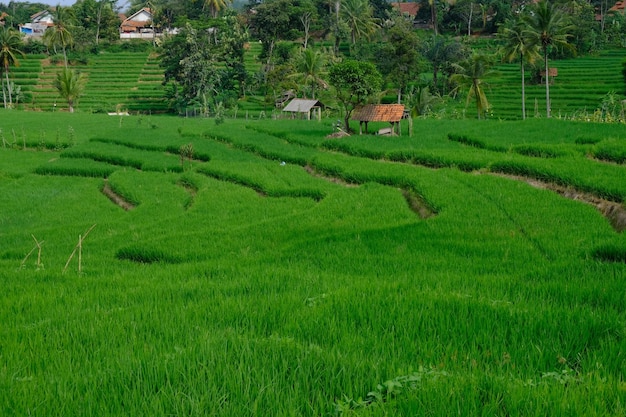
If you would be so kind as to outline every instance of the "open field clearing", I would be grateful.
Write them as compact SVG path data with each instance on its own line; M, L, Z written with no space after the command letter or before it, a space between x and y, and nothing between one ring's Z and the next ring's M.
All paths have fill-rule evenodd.
M219 126L209 119L0 111L0 322L0 415L288 416L624 416L626 412L626 241L624 215L626 196L626 133L624 126L534 119L521 122L415 119L413 136L385 137L366 135L327 140L334 120L227 120Z

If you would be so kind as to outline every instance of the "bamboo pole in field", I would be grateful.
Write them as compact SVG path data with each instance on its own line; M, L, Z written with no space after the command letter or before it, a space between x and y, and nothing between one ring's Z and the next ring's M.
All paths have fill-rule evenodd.
M38 250L37 263L37 269L40 269L42 265L41 264L41 248L44 242L42 239L42 241L38 241L35 237L35 236L31 234L32 237L35 242L36 246L28 253L21 263L20 268L24 267L25 263L33 252L34 252L36 248Z
M96 224L93 224L83 235L79 235L79 239L78 242L67 261L63 270L63 273L65 273L69 264L75 255L78 250L78 272L81 273L82 271L82 244L91 231L95 228Z

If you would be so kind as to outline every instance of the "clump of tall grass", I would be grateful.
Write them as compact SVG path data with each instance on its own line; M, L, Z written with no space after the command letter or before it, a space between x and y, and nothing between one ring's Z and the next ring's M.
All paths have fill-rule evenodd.
M61 158L59 159L55 159L37 167L34 171L36 174L43 175L57 175L68 176L91 177L97 177L106 178L112 174L118 168L107 163L96 161L92 159L76 158Z
M511 148L514 152L522 155L540 158L555 158L569 155L567 151L563 149L559 149L556 145L546 145L535 143L531 144L516 145Z
M593 258L600 261L613 262L626 263L626 248L624 245L610 244L600 246L593 249L591 253Z
M182 256L174 254L165 250L160 247L146 246L135 244L135 245L123 247L117 250L115 256L119 260L125 260L140 263L150 264L155 263L177 264L185 261Z
M606 161L622 164L626 162L626 141L622 140L612 139L608 139L600 142L595 145L592 150L592 154L595 158Z

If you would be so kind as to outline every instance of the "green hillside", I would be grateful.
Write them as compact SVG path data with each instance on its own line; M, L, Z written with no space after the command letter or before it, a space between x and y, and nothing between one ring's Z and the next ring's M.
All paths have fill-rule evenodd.
M144 113L163 112L167 110L167 105L164 99L164 91L161 83L163 79L163 73L159 66L156 55L145 52L125 53L103 53L89 57L88 63L84 65L79 64L74 67L86 76L87 82L84 94L79 101L78 110L86 112L114 112L118 109ZM62 67L62 63L51 63L49 59L34 57L25 60L25 62L37 62L28 67L31 74L29 79L33 79L32 72L38 71L36 84L31 87L29 100L24 107L29 110L65 110L67 106L59 96L53 85L57 73Z
M558 69L558 76L554 78L550 86L550 93L552 113L553 117L570 116L578 112L586 111L590 113L600 107L603 97L610 93L615 93L623 97L626 87L621 71L624 54L622 50L603 52L596 56L589 56L563 60L550 60L550 66ZM521 74L519 64L497 65L499 76L487 81L489 85L487 95L491 105L494 117L508 119L521 119ZM527 116L532 117L536 115L545 116L545 85L532 81L531 69L526 68L526 100Z
M127 52L123 53L103 53L90 57L86 65L78 65L77 69L87 76L88 81L84 96L79 101L78 110L85 112L113 112L119 109L142 114L161 113L167 111L167 104L164 99L163 74L156 55L146 52ZM550 65L558 69L558 76L554 78L550 87L553 117L569 117L593 112L600 107L603 99L609 92L621 97L626 89L621 71L622 67L623 50L604 51L598 55L562 60L553 60ZM22 60L22 65L12 71L12 76L23 92L22 106L30 110L64 110L66 106L59 97L52 84L61 64L52 65L44 56L31 56ZM487 97L492 107L490 117L498 119L521 119L521 83L519 65L513 63L496 65L497 75L485 80ZM532 69L526 68L526 107L528 117L545 117L545 86L532 79ZM261 51L261 44L251 42L246 49L245 65L251 75L259 71L261 64L258 58ZM265 109L266 104L252 93L239 103L239 109L258 111ZM457 102L449 102L450 109L463 110L464 99ZM471 118L474 113L471 104L466 113Z

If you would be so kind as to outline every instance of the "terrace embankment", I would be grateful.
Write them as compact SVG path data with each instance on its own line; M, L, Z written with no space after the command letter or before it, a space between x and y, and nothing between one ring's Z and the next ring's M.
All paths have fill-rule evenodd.
M551 190L566 198L577 201L581 201L595 206L607 219L615 230L619 232L626 230L626 210L623 204L601 198L590 193L583 192L570 187L562 186L554 183L550 183L527 177L506 175L502 175L504 177L523 181L536 188Z
M425 219L432 217L437 214L435 210L431 208L429 204L420 196L414 191L406 188L402 188L401 191L410 209L417 214L420 218ZM341 178L327 175L320 172L310 165L306 165L304 168L308 174L324 179L333 183L348 187L355 187L359 185L348 182Z
M110 199L111 201L125 210L128 211L136 207L131 203L126 200L121 196L114 191L109 185L105 179L104 185L102 189L102 193Z

